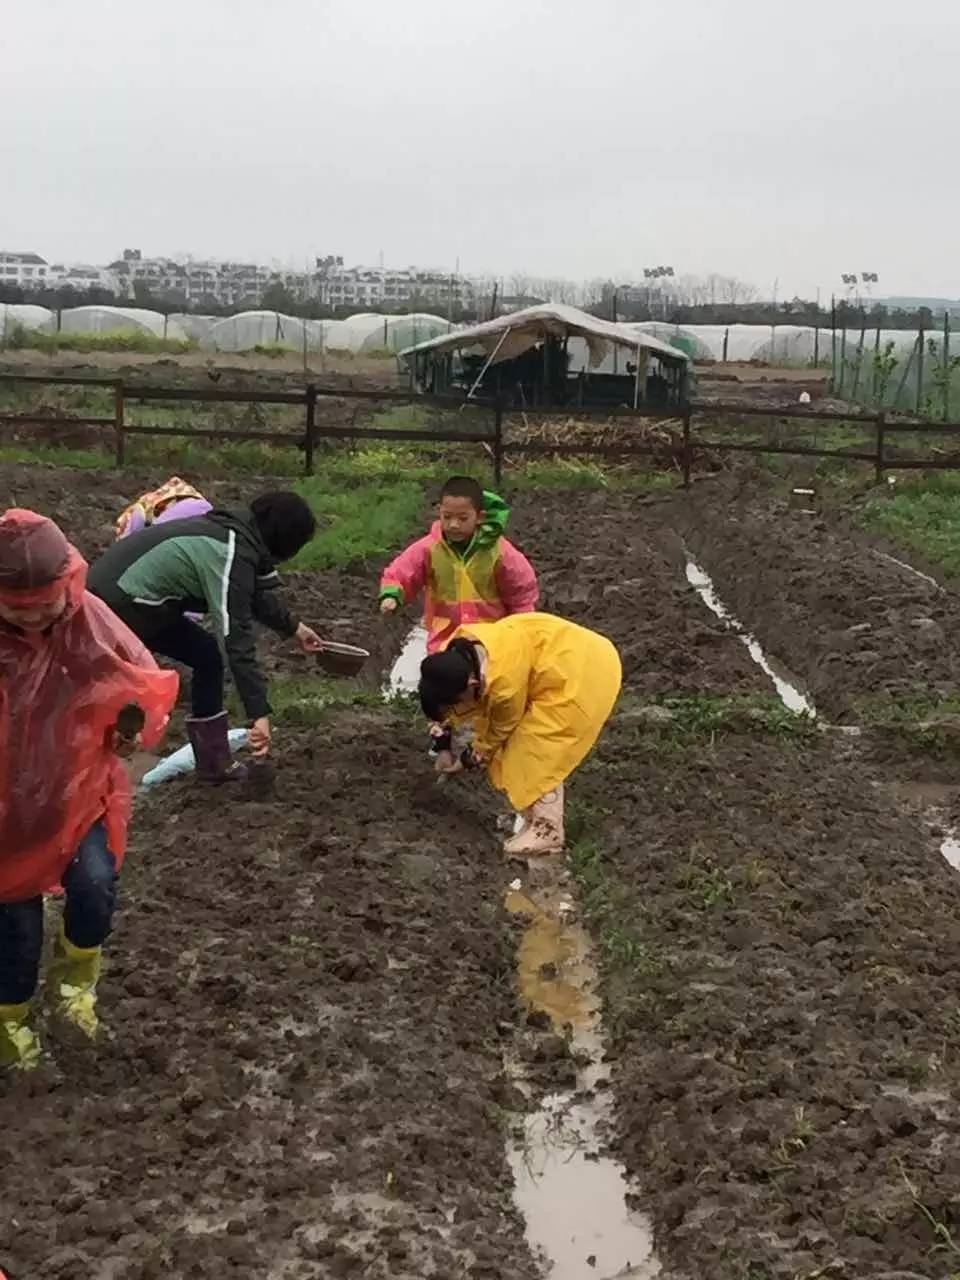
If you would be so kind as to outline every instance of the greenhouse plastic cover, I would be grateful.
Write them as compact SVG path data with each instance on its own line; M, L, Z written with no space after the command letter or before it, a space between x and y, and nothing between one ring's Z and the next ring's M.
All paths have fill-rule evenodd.
M259 310L244 312L217 320L211 326L203 342L217 350L239 352L251 350L257 346L278 344L298 350L319 350L322 344L322 328L320 322L293 317L274 311Z
M38 330L49 331L54 327L54 315L49 309L31 304L0 304L0 335L6 336L16 327Z
M202 343L206 340L214 323L218 321L221 317L188 313L176 313L169 316L170 323L175 323L189 338Z
M60 314L60 329L65 332L82 333L126 332L145 332L157 336L183 340L187 335L171 316L169 320L160 313L142 308L111 306L83 306L64 309Z

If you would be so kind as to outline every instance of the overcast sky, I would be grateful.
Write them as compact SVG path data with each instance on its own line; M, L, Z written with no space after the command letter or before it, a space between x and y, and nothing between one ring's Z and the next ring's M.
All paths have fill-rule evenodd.
M106 262L122 250L305 263L317 254L342 254L349 263L435 266L501 274L636 277L649 265L739 275L769 296L778 277L780 297L839 289L841 271L877 270L881 293L960 294L960 255L954 252L958 175L960 0L681 0L484 0L476 5L440 0L4 0L0 33L0 248L36 250L49 259Z

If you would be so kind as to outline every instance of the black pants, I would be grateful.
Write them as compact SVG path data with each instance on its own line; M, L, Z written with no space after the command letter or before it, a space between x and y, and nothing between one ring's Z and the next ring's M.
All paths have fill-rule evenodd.
M196 718L211 718L224 710L224 663L219 644L215 636L187 618L182 619L143 640L151 651L192 669L191 699L192 713Z

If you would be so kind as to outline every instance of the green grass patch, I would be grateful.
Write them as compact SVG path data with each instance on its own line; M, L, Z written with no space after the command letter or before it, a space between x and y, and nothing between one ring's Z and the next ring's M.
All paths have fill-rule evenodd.
M314 676L295 676L281 675L273 677L270 682L270 700L273 707L273 724L281 726L310 726L322 723L336 709L353 706L383 707L383 699L379 690L361 686L351 680L339 680L319 674ZM231 691L228 697L228 707L240 723L244 717L235 693Z
M867 696L857 699L853 705L854 717L861 726L898 738L911 748L921 753L947 756L960 754L960 696L938 699L922 693L894 698L888 695Z
M102 451L90 449L73 449L41 445L32 446L12 445L0 446L0 462L41 465L80 469L99 469L104 467L107 461L107 455Z
M60 351L74 351L84 353L111 352L129 352L151 354L184 354L198 347L194 339L167 338L143 331L116 330L97 333L79 332L50 332L15 325L2 344L8 350L37 350L47 354L55 354Z
M608 865L598 840L598 830L602 815L578 805L574 797L568 807L568 828L578 833L568 844L568 864L578 883L584 908L598 942L603 962L609 977L622 979L628 984L637 978L658 973L663 969L662 957L644 936L642 910L628 891L618 884Z
M315 476L302 482L307 486L325 482L346 486L369 482L394 485L396 476L404 477L399 483L440 484L454 473L472 474L486 487L494 487L490 461L473 458L448 450L429 450L387 442L375 442L348 450L340 447L317 454ZM139 469L150 466L202 476L211 474L223 479L233 472L245 475L303 477L303 457L296 449L255 442L195 442L187 438L131 437L126 442L125 465ZM639 471L627 468L600 469L594 463L562 459L537 461L507 470L501 489L504 496L537 489L570 490L603 490L649 493L668 492L677 487L678 479L672 472ZM65 447L26 441L0 447L0 460L84 468L111 467L114 456L112 432L104 430L102 447ZM148 420L159 422L158 411L152 410ZM69 421L63 420L64 431L69 429Z
M950 574L960 574L960 477L955 473L935 473L923 478L897 478L896 492L880 491L868 501L858 514L858 519L866 528L883 532L902 545L918 552L930 563L939 564Z
M389 549L402 547L416 529L423 507L423 487L415 480L371 481L343 489L331 486L331 476L325 473L302 481L295 487L311 504L321 524L318 534L291 564L291 568L302 570L324 569L382 554Z
M742 695L710 695L706 694L668 695L649 700L640 700L628 694L621 698L612 722L617 729L632 731L642 739L649 739L657 751L666 748L685 749L691 746L699 746L717 736L736 733L772 735L785 740L805 740L816 734L816 722L810 715L793 713L774 695L757 693Z

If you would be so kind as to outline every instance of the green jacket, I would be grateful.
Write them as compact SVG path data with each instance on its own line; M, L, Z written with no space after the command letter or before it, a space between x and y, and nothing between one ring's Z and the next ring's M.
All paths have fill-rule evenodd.
M257 661L254 620L283 636L292 638L298 625L275 591L280 579L249 508L226 510L217 508L205 515L153 525L112 544L89 568L88 589L102 599L149 647L151 639L192 611L208 613L222 645L238 692L249 719L270 715L266 679Z

